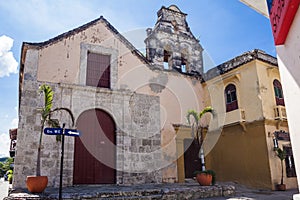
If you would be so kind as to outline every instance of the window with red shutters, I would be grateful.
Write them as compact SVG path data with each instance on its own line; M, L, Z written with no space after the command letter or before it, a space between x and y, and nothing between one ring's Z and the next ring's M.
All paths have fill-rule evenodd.
M110 55L97 54L97 53L88 52L87 59L87 68L86 81L86 85L91 86L97 87L110 88Z
M277 80L274 80L273 83L275 95L276 105L280 105L285 106L283 95L281 83Z
M233 110L238 109L238 104L236 92L236 88L235 85L231 84L230 84L226 86L225 91L226 108L226 112L229 112Z

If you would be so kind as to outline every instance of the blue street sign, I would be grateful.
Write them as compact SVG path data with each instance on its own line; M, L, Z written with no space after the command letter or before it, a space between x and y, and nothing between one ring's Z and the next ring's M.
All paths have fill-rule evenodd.
M45 134L50 135L62 135L63 133L63 129L61 128L45 128L44 131Z
M81 135L81 132L79 130L73 129L65 129L65 131L64 135L69 136L75 136L76 137Z

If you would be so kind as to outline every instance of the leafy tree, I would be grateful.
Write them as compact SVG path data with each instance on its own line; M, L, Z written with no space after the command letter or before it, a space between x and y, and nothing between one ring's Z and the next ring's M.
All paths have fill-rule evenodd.
M4 162L0 162L0 177L4 177L2 176L9 170L11 170L11 165L13 162L14 161L13 158L7 158Z
M1 161L0 163L0 177L3 177L5 172L4 173L3 166L4 165Z

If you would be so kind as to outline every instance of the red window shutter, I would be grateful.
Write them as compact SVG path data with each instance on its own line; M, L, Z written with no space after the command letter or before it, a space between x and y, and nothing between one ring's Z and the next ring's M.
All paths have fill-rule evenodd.
M281 83L277 80L274 80L273 84L274 88L275 95L276 105L280 105L285 106L283 95Z
M105 55L94 53L88 52L87 61L87 68L86 81L86 85L91 86L97 87L110 88L110 57L109 55Z
M229 84L225 89L225 94L226 108L226 112L230 112L230 111L238 109L238 103L236 93L236 88L233 84Z

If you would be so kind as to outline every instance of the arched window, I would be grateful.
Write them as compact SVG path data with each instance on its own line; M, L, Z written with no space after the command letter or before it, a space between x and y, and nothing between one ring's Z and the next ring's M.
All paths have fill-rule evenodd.
M226 112L229 112L233 110L238 109L238 104L236 92L236 88L235 85L231 84L230 84L226 86L225 91L226 108Z
M281 83L277 80L274 80L273 83L275 95L276 105L280 105L285 106L283 95Z

